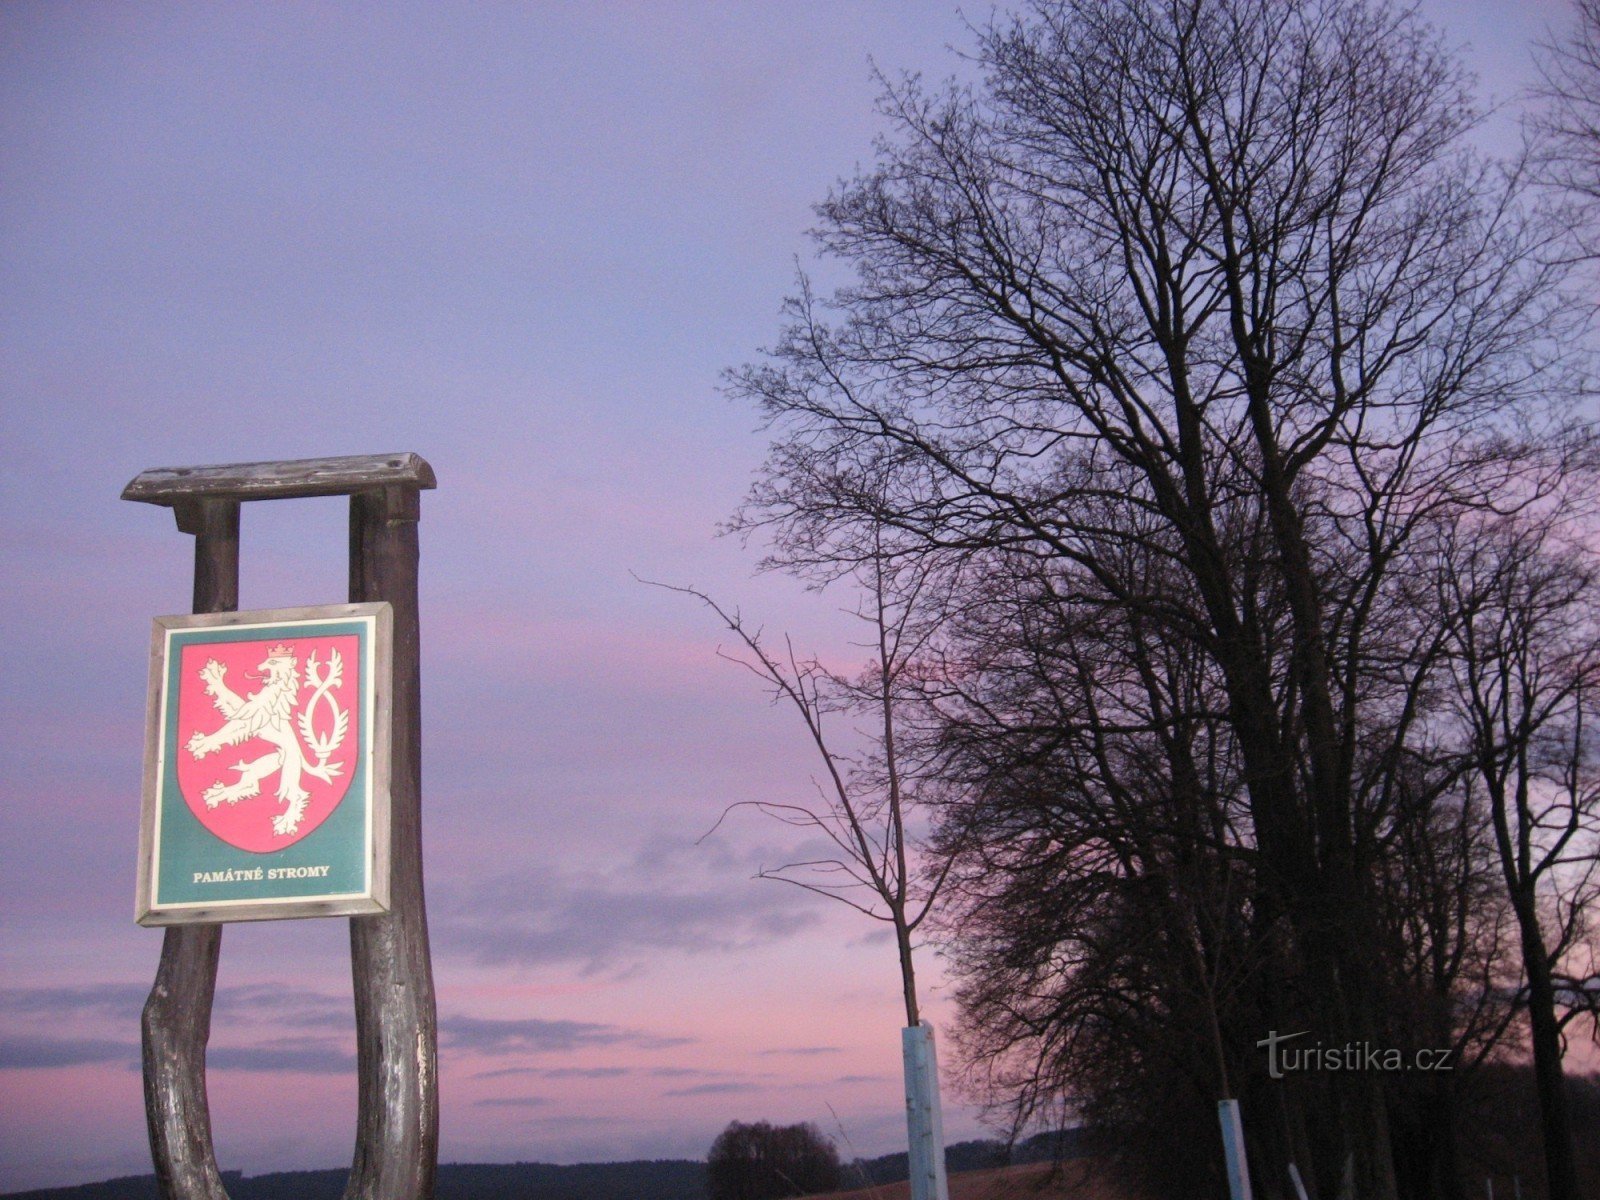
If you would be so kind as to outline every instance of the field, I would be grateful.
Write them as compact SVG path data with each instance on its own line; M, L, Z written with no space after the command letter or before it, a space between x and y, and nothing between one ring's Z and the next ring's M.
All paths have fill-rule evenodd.
M1081 1159L1054 1169L1047 1164L1034 1164L960 1173L950 1177L950 1200L1124 1200L1102 1177L1092 1160ZM902 1182L832 1194L825 1200L909 1200L909 1183Z

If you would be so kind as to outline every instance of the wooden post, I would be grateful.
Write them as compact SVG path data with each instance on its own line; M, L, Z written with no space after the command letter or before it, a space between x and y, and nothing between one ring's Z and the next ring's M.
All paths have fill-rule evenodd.
M221 924L170 926L165 932L156 980L142 1012L141 1035L146 1109L153 1164L162 1195L170 1200L227 1200L215 1158L205 1078L205 1062L222 932ZM179 530L195 535L194 613L236 612L238 600L240 504L237 500L202 498L173 505Z
M393 720L391 766L391 908L387 914L351 918L352 961L358 1041L359 1107L356 1153L345 1196L349 1200L412 1200L433 1195L437 1155L436 1014L422 882L420 790L421 775L420 666L417 586L420 497L416 487L391 486L352 495L350 515L350 601L388 601L393 607Z
M436 486L431 467L414 453L144 471L123 491L123 498L174 508L180 530L196 535L194 612L237 611L240 503L245 500L350 495L350 600L389 602L393 608L393 725L391 739L391 910L386 914L351 918L351 934L358 1049L359 1099L357 1142L346 1194L349 1200L430 1200L436 1175L438 1119L435 1004L423 896L420 805L420 668L417 590L420 490ZM186 924L167 928L157 978L142 1019L147 1118L158 1183L166 1200L227 1200L212 1145L205 1081L205 1057L220 949L220 924Z

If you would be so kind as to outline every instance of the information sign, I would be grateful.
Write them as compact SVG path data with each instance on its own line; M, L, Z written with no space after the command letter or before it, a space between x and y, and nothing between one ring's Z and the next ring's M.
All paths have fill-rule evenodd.
M366 604L160 617L154 621L136 919L145 926L386 912L389 904L389 778L392 618L390 604Z

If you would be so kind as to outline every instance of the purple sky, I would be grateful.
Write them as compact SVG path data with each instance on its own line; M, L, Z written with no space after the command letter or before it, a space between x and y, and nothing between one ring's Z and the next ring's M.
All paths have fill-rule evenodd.
M162 937L131 922L149 618L188 608L191 542L162 510L117 501L121 486L146 467L414 450L433 462L441 487L424 495L422 532L426 866L441 1032L444 1161L700 1156L728 1119L816 1120L850 1155L903 1146L894 950L866 921L750 874L793 853L783 830L746 816L696 844L727 803L805 798L813 769L798 726L716 653L717 630L690 601L638 585L629 573L704 587L830 655L852 655L838 600L750 574L755 554L713 533L737 503L765 447L754 416L718 395L717 375L772 341L815 200L872 154L872 62L940 78L961 66L946 49L970 41L954 7L922 0L725 3L266 5L8 3L0 6L0 594L0 795L6 826L0 881L0 1191L148 1171L137 1057L138 1018ZM248 1172L347 1164L354 1130L353 1034L344 921L231 926L225 933L209 1074L219 1161ZM242 604L254 608L344 600L344 505L330 500L246 506ZM1423 6L1504 99L1527 77L1529 44L1566 4L1436 0ZM981 1132L947 1071L947 1134ZM950 1019L930 953L923 963L934 1022Z

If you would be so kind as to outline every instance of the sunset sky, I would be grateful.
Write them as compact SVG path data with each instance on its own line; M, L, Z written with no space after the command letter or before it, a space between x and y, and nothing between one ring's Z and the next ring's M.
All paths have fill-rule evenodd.
M848 1157L904 1148L894 945L869 921L752 874L803 852L785 829L741 813L705 836L729 803L807 798L815 769L798 724L717 652L718 628L692 601L638 583L634 575L700 587L839 664L861 659L838 597L753 571L760 548L715 535L746 489L767 443L754 414L720 395L718 375L773 342L818 199L872 156L877 67L949 76L989 9L927 0L314 4L8 2L0 6L0 723L0 1191L148 1172L137 1020L162 939L132 922L147 648L151 617L188 610L192 543L166 511L117 499L131 477L151 467L414 450L438 472L421 524L426 879L440 1017L442 1162L700 1157L728 1120L816 1121ZM347 1165L354 1135L355 1083L346 922L321 919L226 929L208 1069L219 1163L248 1172ZM242 603L248 609L345 599L344 502L305 500L245 507ZM1530 78L1531 42L1566 17L1565 1L1431 0L1422 6L1504 102ZM946 1132L952 1140L983 1133L945 1049ZM937 1027L953 1017L931 948L924 951L926 999Z

